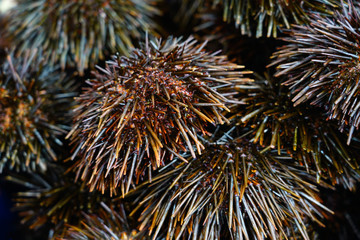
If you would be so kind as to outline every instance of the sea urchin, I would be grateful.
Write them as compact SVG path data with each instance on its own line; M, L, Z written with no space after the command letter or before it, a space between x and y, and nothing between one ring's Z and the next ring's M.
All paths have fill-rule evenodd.
M308 240L304 219L308 217L313 220L318 221L316 216L323 207L318 201L315 186L306 180L307 172L293 164L290 157L283 163L271 154L261 154L254 145L244 139L228 140L224 138L207 146L207 152L195 159L189 156L189 164L181 163L167 169L155 177L151 183L145 186L137 201L144 209L140 217L140 231L144 231L153 239L161 238L172 239L279 239L286 236L286 228L296 226L301 232L303 238Z
M204 148L196 134L208 134L205 127L207 123L220 124L228 121L221 112L228 110L226 105L230 103L237 103L232 96L237 93L233 90L235 83L249 80L242 75L247 71L242 72L237 70L240 66L230 63L225 56L219 56L203 51L205 44L199 45L194 39L190 38L185 41L170 38L165 41L157 40L146 43L143 49L135 49L130 57L117 57L112 61L108 61L106 69L101 69L95 75L95 79L88 80L89 86L77 100L78 106L75 110L75 117L73 129L68 135L75 146L73 158L77 155L82 159L76 162L79 175L82 171L81 179L88 181L92 189L97 188L103 191L109 187L113 193L117 186L121 183L123 193L128 191L134 174L139 178L145 168L156 168L162 165L174 156L179 156L179 152L189 150L195 157L194 145L200 154Z

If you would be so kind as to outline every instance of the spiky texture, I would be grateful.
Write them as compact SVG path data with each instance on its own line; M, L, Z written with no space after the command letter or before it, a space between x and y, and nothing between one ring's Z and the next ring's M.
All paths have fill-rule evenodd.
M340 130L349 129L348 144L350 143L353 133L359 126L360 122L359 83L359 70L360 22L359 5L354 6L351 1L348 5L343 4L343 10L338 12L331 17L323 18L316 14L312 15L310 26L297 26L290 31L291 36L284 40L290 43L282 47L279 51L274 54L275 59L272 65L277 65L278 71L275 76L287 76L283 84L289 87L293 96L292 101L297 105L307 102L313 105L322 106L328 111L328 119L336 119L340 122Z
M65 237L61 239L68 240L91 240L102 239L125 240L132 240L139 239L135 230L131 231L128 225L125 212L122 208L121 211L108 206L102 202L102 208L95 214L83 214L83 219L80 226L70 226L67 231Z
M337 124L331 121L326 121L326 117L321 112L318 108L305 105L293 106L288 89L280 84L280 79L273 79L267 74L265 78L258 76L258 80L249 84L237 86L240 92L239 100L245 103L245 106L239 106L231 112L236 112L235 116L239 125L246 127L252 128L253 137L252 141L270 149L277 149L279 156L283 151L287 152L302 165L307 168L315 171L319 181L321 178L330 179L333 184L341 184L350 189L354 189L356 180L360 180L359 163L359 157L360 143L355 138L352 146L345 146L346 137L337 130Z
M140 230L147 232L154 240L161 236L169 239L280 239L287 234L287 228L295 225L299 228L304 239L308 239L304 219L309 218L318 222L316 215L321 215L318 210L323 207L319 202L316 192L316 187L306 180L307 172L293 164L291 158L283 156L287 160L283 162L276 159L276 155L261 153L250 143L243 139L239 139L229 142L225 139L220 139L219 141L207 147L207 151L196 159L189 158L189 163L180 163L173 168L164 170L154 178L152 183L147 185L138 199L140 207L145 207L140 218Z
M19 192L14 200L15 204L14 210L16 210L22 218L21 223L27 225L30 229L37 230L48 231L48 239L63 238L66 234L67 224L71 225L75 227L80 227L81 222L84 218L83 214L99 214L100 206L105 203L112 207L110 198L93 193L89 193L88 189L84 185L74 183L74 176L70 174L66 174L61 166L57 165L50 165L47 171L43 174L33 173L28 176L17 176L13 175L6 177L11 181L18 183L28 188L27 191ZM115 207L119 211L118 206Z
M44 62L34 57L35 51L16 59L12 55L8 55L7 62L2 65L0 71L0 173L4 167L12 169L25 171L26 170L45 169L47 160L56 160L56 155L53 149L55 146L62 145L60 137L65 135L70 128L64 124L69 124L67 111L70 109L72 97L74 96L73 89L74 84L63 74L59 72L59 68L54 67L44 66Z
M155 27L155 23L151 19L157 12L153 5L156 0L146 0L142 1L134 0L64 0L60 1L54 0L20 0L18 6L13 9L9 32L14 38L14 43L17 47L20 53L27 49L42 47L46 56L49 60L49 64L61 62L62 69L68 66L76 66L81 73L87 68L97 63L99 59L103 59L105 54L114 54L117 50L124 54L128 54L129 50L133 47L132 39L142 37L146 31L152 32Z
M235 102L232 96L237 93L233 90L235 83L248 81L238 69L242 67L227 61L225 56L219 56L203 51L204 44L200 45L191 38L184 40L170 38L164 41L158 40L148 43L141 49L134 50L130 57L118 57L111 61L107 62L107 67L96 73L95 78L88 81L90 85L77 100L78 106L75 110L75 119L73 128L69 135L74 145L74 159L77 154L81 158L76 164L78 175L91 186L91 190L96 188L104 192L108 187L113 194L116 190L119 185L123 194L129 190L134 177L137 181L147 168L151 171L169 161L181 151L189 150L195 158L194 144L199 154L204 147L196 134L207 135L206 127L208 123L214 124L228 122L221 112L229 109L225 105Z
M278 28L290 28L290 24L301 24L309 22L309 12L319 12L325 15L330 15L333 13L329 7L340 7L340 0L274 0L222 0L182 0L182 8L180 8L180 22L182 19L189 20L196 10L205 6L206 5L212 5L213 8L221 7L223 10L223 21L233 24L242 31L240 32L244 35L260 37L264 36L269 37L277 37Z

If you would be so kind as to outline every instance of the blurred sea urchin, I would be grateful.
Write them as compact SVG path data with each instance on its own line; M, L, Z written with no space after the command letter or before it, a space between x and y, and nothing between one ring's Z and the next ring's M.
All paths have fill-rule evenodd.
M72 239L75 240L92 240L101 239L124 240L133 240L140 239L145 240L144 238L140 238L137 234L137 231L135 230L130 231L130 228L127 222L126 214L123 208L117 209L111 206L107 206L105 203L101 203L101 209L95 214L84 214L82 223L81 221L81 226L69 226L64 237L61 239L68 240Z
M101 206L109 206L119 212L124 211L121 203L117 202L116 205L111 204L111 198L94 193L90 193L85 185L74 183L74 174L65 173L63 166L50 164L46 172L42 173L32 173L28 175L17 176L13 174L7 177L8 180L22 185L28 189L18 192L14 199L15 205L14 210L18 212L20 217L22 218L21 223L36 231L42 231L50 239L61 239L68 234L68 225L75 227L80 227L85 214L98 214L103 211ZM122 226L126 227L127 222L121 222Z
M223 14L222 12L223 21L233 24L240 29L242 35L261 37L263 36L270 37L276 37L280 28L290 28L291 24L303 24L309 22L309 14L312 12L317 12L326 15L332 15L333 13L332 8L337 8L341 5L340 0L254 0L181 0L181 7L178 14L178 21L187 24L195 13L200 9L205 8L222 8Z
M60 137L65 135L69 127L68 114L71 104L72 97L74 97L74 83L62 73L56 67L44 66L44 61L35 57L37 51L27 52L27 54L18 58L14 58L12 54L7 56L7 62L3 63L0 69L0 172L5 167L18 170L24 170L46 169L46 162L50 160L56 160L57 157L53 149L54 146L63 144Z
M45 56L49 61L48 64L53 63L60 63L63 69L67 66L75 66L81 74L90 66L97 64L99 60L104 58L104 54L113 54L117 51L127 55L133 46L132 42L133 38L138 39L145 35L146 31L154 32L155 24L151 19L154 15L158 14L158 10L153 6L156 0L66 0L59 1L55 0L19 0L18 5L12 10L9 30L9 34L13 37L15 46L17 46L17 51L21 53L27 49L42 48Z

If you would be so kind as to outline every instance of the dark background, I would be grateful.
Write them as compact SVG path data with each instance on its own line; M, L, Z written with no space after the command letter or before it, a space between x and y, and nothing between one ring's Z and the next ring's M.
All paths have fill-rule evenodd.
M336 191L325 189L321 189L321 195L325 205L336 213L334 215L330 215L322 221L328 228L324 228L314 225L314 229L319 240L353 240L360 239L360 191L354 192L347 191L341 188L337 188ZM0 240L36 240L47 239L47 235L40 230L36 232L29 230L24 226L20 224L20 218L11 209L14 207L11 201L16 192L23 190L20 186L10 183L2 178L0 181ZM246 59L246 68L252 70L259 72L264 72L270 56L277 46L281 46L281 41L263 38L259 39L241 37L245 47L240 53L240 59ZM165 14L157 20L163 28L166 35L173 35L178 36L182 35L186 36L191 34L193 25L190 24L186 27L179 27L173 20L174 10L179 8L169 0L168 3L164 3L163 7ZM212 44L210 48L217 48L216 44ZM358 189L360 186L358 183Z

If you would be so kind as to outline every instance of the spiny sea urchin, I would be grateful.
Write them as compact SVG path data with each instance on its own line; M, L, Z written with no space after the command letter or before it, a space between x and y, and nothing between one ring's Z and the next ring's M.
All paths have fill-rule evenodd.
M140 223L139 231L144 231L154 239L160 238L173 239L278 239L287 236L287 227L296 226L304 239L309 239L306 231L305 218L309 218L320 223L317 217L321 217L321 209L327 209L320 204L316 192L316 187L306 180L308 173L303 169L293 164L290 157L284 161L276 159L276 154L262 154L250 143L243 139L236 139L232 141L224 138L206 147L207 151L196 159L189 157L189 164L181 163L172 168L170 166L154 178L152 183L145 186L137 201L144 209L139 219Z
M360 180L359 163L359 156L360 145L358 141L354 139L351 147L344 144L346 137L336 130L337 124L331 121L326 121L326 117L315 107L305 105L293 106L288 89L284 86L280 85L281 80L272 78L267 74L265 78L258 76L256 81L242 85L237 86L240 92L238 99L246 104L238 107L232 110L238 118L238 124L243 127L247 127L252 128L253 137L252 141L270 149L277 149L279 155L284 151L288 153L302 165L315 171L318 179L323 178L330 178L333 184L341 184L350 189L354 189L356 180Z
M228 62L225 56L219 56L215 53L209 53L203 50L205 44L198 44L192 37L185 40L169 38L164 41L158 40L147 42L143 48L134 50L130 57L117 57L112 61L108 61L106 69L102 69L95 74L95 78L88 81L90 87L86 89L77 100L78 106L75 110L75 116L74 125L69 135L74 146L73 160L77 154L81 158L76 164L78 175L90 185L92 191L95 187L103 192L110 187L111 193L116 192L116 187L120 185L123 194L129 190L134 175L138 179L146 169L155 169L187 149L195 156L194 144L200 154L204 147L196 134L208 135L205 126L209 123L214 124L228 122L222 112L228 109L226 105L237 102L233 99L234 92L234 84L249 80L243 77L244 72L238 71L241 66Z
M192 15L198 9L208 5L212 5L212 7L221 7L223 10L223 21L235 24L236 28L240 28L242 35L261 37L265 35L268 37L277 37L278 28L290 28L290 24L301 24L309 22L309 12L318 12L326 15L330 15L333 13L329 7L338 7L341 5L339 0L254 0L186 0L182 0L182 8L180 8L180 16L185 16L179 19L190 19L189 15Z
M359 84L360 70L359 52L360 42L360 16L359 12L360 6L358 2L356 6L350 0L348 4L343 4L343 10L337 12L331 17L324 18L317 14L311 15L311 22L310 26L297 26L289 32L292 35L284 40L290 43L282 47L279 51L274 54L275 61L271 65L277 65L278 71L275 76L286 76L285 80L283 84L290 87L293 99L295 105L310 101L311 105L324 106L328 113L328 119L337 119L340 123L342 131L349 125L348 145L353 133L359 126L360 122Z
M68 66L76 66L81 75L85 69L97 63L99 59L103 59L105 54L114 54L117 50L126 55L133 46L132 41L133 37L137 39L144 35L146 31L152 32L155 27L155 23L150 18L158 12L153 5L156 0L66 0L60 1L56 0L20 0L18 4L13 10L9 31L13 38L19 52L22 52L27 49L39 48L43 48L44 54L49 60L49 63L61 63L62 68Z
M62 144L59 138L67 133L68 127L64 124L69 124L67 111L70 109L72 97L74 96L73 89L74 84L64 74L60 73L56 67L44 66L44 62L33 56L37 53L34 51L17 59L10 55L8 55L6 63L2 64L0 71L0 172L6 167L11 169L22 170L34 170L38 168L45 170L47 160L56 160L56 155L53 150L54 146Z
M27 176L19 176L13 175L7 176L7 180L26 186L27 190L17 193L17 197L14 199L15 205L14 210L18 211L21 218L21 223L27 225L30 229L46 231L49 239L62 239L67 233L67 224L77 227L81 227L81 222L84 218L83 214L96 214L100 211L100 207L104 204L108 205L112 207L116 207L117 211L123 211L122 206L119 201L113 206L110 198L94 193L90 193L84 184L74 184L74 174L66 174L62 166L53 164L49 164L47 171L41 174L33 173Z

